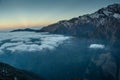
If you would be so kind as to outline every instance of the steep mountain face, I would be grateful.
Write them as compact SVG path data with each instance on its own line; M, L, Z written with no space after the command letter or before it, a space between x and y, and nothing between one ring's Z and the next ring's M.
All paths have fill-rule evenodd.
M108 5L110 6L101 9L94 13L90 14L89 14L75 18L74 18L70 20L59 21L59 22L48 26L41 29L40 31L53 33L58 34L62 34L76 36L82 37L93 38L109 39L113 38L114 39L119 38L120 40L120 36L118 35L120 32L120 4L115 4L111 5Z
M0 80L43 80L43 79L30 72L25 71L17 69L7 64L3 63L0 62Z
M120 32L120 4L113 4L94 12L96 13L89 14L68 20L61 21L57 23L50 25L41 29L40 31L44 32L48 32L57 34L61 34L73 36L84 38L87 38L91 40L94 39L99 39L104 40L109 43L107 44L109 48L103 53L95 52L100 54L96 55L96 54L92 56L91 55L91 59L89 63L85 73L83 75L83 80L120 80L120 53ZM114 49L112 52L111 49Z

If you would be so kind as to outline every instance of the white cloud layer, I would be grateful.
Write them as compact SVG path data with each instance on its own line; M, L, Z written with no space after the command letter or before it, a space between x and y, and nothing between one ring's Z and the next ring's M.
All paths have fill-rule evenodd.
M94 49L101 49L105 48L105 46L101 44L92 44L88 47Z
M4 32L0 33L0 35L1 39L0 37L0 43L2 43L2 45L0 45L0 53L5 50L9 50L13 52L18 51L40 51L45 49L49 49L52 50L59 46L61 44L66 40L70 38L70 37L65 36L61 35L50 34L46 33L42 33L26 32L5 32L5 33ZM6 43L5 41L6 39Z

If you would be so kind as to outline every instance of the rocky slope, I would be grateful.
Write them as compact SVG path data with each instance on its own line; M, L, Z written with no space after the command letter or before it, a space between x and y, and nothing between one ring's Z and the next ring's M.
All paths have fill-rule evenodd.
M84 38L87 38L91 40L96 39L98 39L105 40L107 43L108 41L107 45L108 49L104 52L100 52L96 50L96 52L93 56L92 54L91 57L90 61L86 70L83 74L83 79L81 80L120 80L120 53L119 55L120 51L120 4L114 4L110 5L101 9L100 9L94 13L81 16L69 20L59 21L59 22L48 26L41 29L40 31L44 32L48 32L57 34L61 34L73 36ZM110 50L112 49L113 51Z
M3 63L0 62L0 80L43 80L43 79L30 72L25 71L17 69L7 64Z
M68 20L59 21L59 22L48 26L41 29L40 31L44 32L48 32L58 34L62 34L76 36L82 37L93 38L111 39L112 38L114 39L119 38L120 40L120 35L119 37L120 31L120 4L114 4L110 5L104 8L100 9L94 13L81 16L79 16L79 17Z

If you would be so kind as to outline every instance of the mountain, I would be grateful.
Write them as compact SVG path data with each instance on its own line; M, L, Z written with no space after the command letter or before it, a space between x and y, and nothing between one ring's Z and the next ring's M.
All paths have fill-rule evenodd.
M69 20L58 21L60 22L53 24L52 24L42 28L40 31L43 32L48 32L56 34L61 34L74 36L90 38L106 39L108 40L112 38L113 39L119 38L120 40L120 34L119 36L120 32L120 4L114 4L110 5L104 8L100 9L94 13L81 16L77 17L78 18L73 18Z
M113 5L109 5L106 7L102 8L95 12L94 13L81 16L77 17L78 18L73 18L69 20L66 20L60 21L54 24L52 24L42 28L40 31L43 32L47 32L55 34L60 34L73 36L81 38L86 38L93 41L95 43L97 43L93 40L96 39L101 40L107 42L105 52L99 52L97 49L95 54L91 56L91 60L89 60L88 66L84 74L82 74L83 76L83 80L120 80L120 44L120 4L111 4ZM98 53L100 54L97 54Z
M24 31L35 32L39 32L39 30L28 28L24 28L26 29L19 29L13 30L10 32L15 32Z
M0 80L43 80L43 79L30 72L22 70L17 69L7 64L0 62Z

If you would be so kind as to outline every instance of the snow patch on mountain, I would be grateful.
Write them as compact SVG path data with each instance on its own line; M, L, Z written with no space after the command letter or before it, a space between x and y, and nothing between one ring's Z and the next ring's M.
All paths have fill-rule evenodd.
M120 19L120 14L116 14L116 12L113 16L116 18Z
M96 13L92 14L89 16L92 18L99 18L100 14Z

